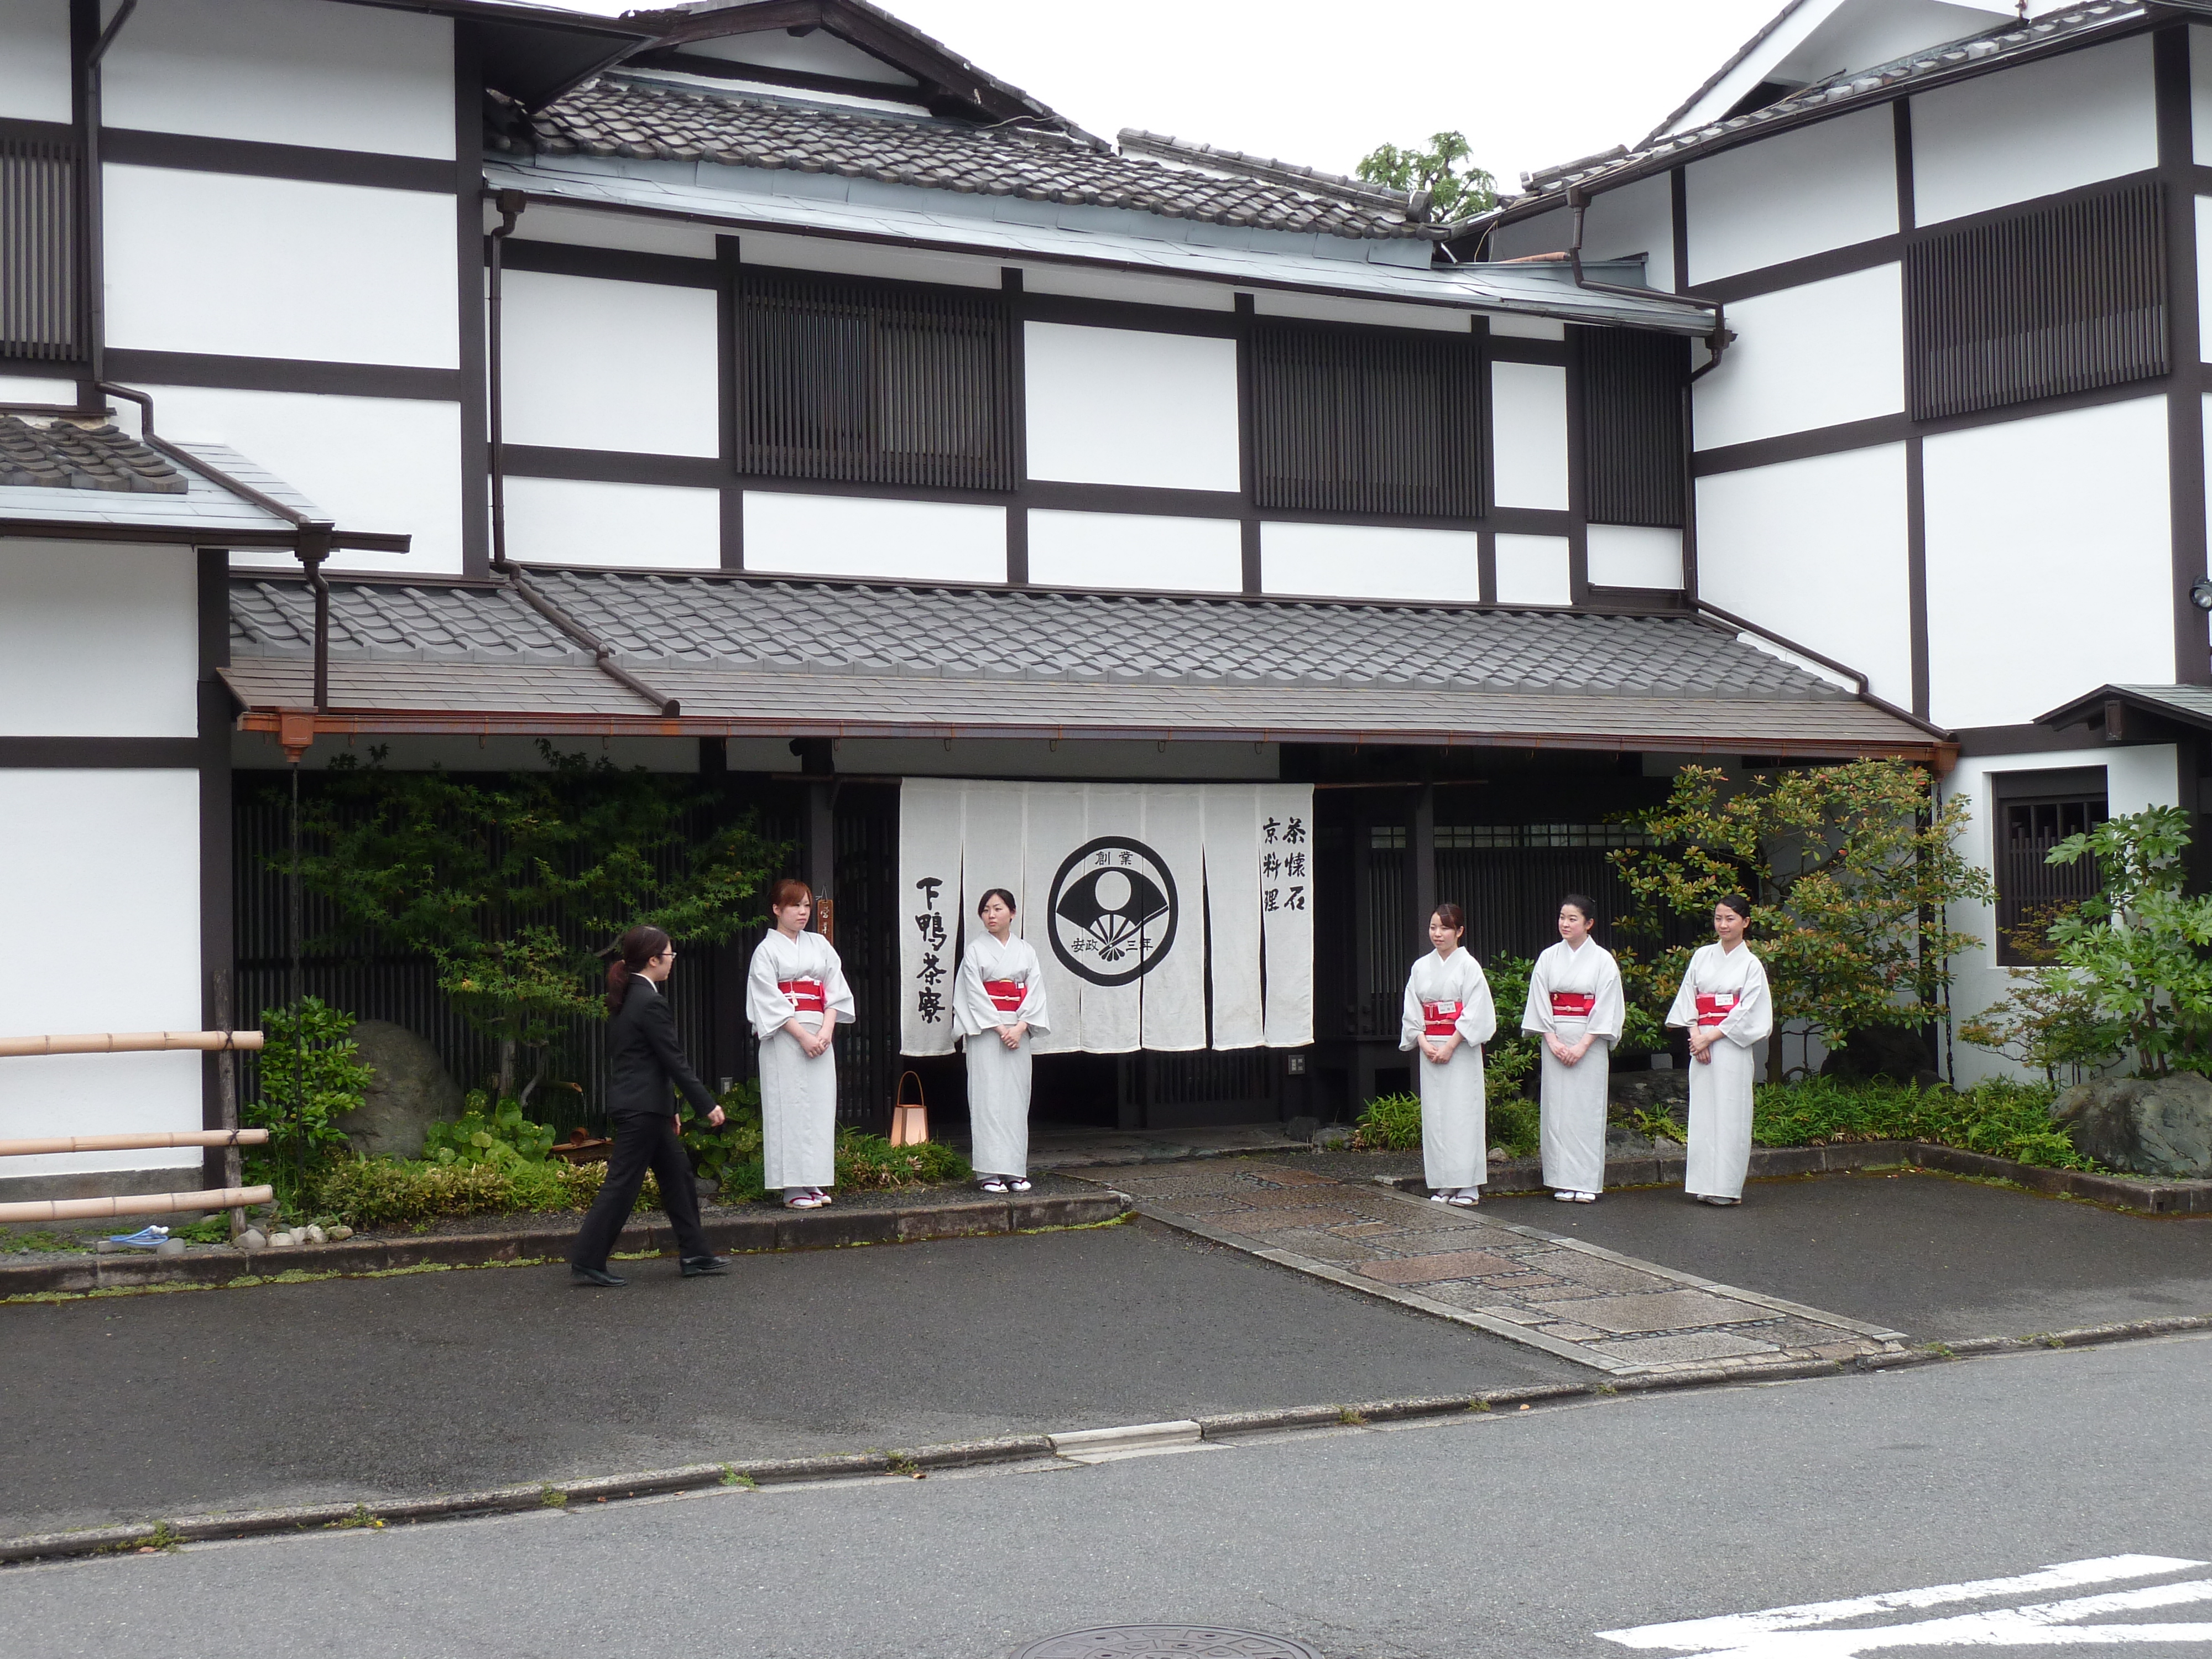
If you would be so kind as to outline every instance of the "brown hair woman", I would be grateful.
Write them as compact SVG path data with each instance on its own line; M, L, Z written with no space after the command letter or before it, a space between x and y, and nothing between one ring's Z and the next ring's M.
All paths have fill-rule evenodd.
M1027 1171L1031 1079L1030 1036L1048 1030L1043 973L1035 949L1012 932L1017 909L1012 894L1004 888L987 890L976 909L985 932L967 945L954 982L954 1024L966 1054L973 1163L984 1192L1030 1191Z
M855 1006L837 953L824 936L807 930L814 896L805 883L785 878L769 891L774 924L753 954L747 987L747 1012L758 1042L763 1137L763 1185L783 1192L787 1206L808 1210L827 1203L835 1179L836 1077L832 1037L840 1019L852 1020Z
M1613 958L1590 938L1595 918L1595 902L1583 894L1570 893L1562 897L1556 921L1560 941L1541 952L1533 967L1522 1024L1523 1030L1540 1034L1540 1137L1544 1181L1560 1201L1594 1202L1604 1187L1609 1055L1624 1027L1625 1001L1620 975Z
M1464 946L1465 917L1458 904L1440 904L1429 920L1428 933L1433 950L1413 963L1406 989L1401 1018L1401 1050L1417 1051L1425 1172L1434 1201L1474 1206L1486 1174L1486 1107L1482 1046L1495 1034L1496 1018L1492 997L1481 968Z

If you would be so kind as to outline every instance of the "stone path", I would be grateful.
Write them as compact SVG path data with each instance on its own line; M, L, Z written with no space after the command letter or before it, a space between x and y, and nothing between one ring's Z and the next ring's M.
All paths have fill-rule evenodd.
M1128 1195L1141 1213L1164 1224L1350 1288L1468 1324L1607 1373L1640 1375L1791 1358L1846 1358L1900 1349L1904 1334L1709 1280L1574 1240L1411 1196L1379 1183L1359 1184L1265 1158L1226 1157L1176 1164L1152 1164L1083 1176Z

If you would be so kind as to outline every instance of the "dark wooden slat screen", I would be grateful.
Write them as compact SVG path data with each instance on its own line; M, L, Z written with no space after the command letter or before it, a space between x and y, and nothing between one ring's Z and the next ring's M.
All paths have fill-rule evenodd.
M1680 337L1620 329L1583 331L1580 344L1588 519L1594 523L1674 528L1684 524L1685 468L1682 393L1689 370L1689 343Z
M1480 356L1471 336L1373 334L1316 325L1267 323L1255 326L1252 342L1255 504L1261 507L1472 518L1480 515L1483 406Z
M75 145L65 140L0 137L0 359L72 362L82 356L82 317L78 282L78 164Z
M2043 927L2060 913L2094 898L2102 890L2101 873L2094 858L2084 857L2069 865L2051 865L2047 854L2066 836L2089 832L2109 817L2106 796L2001 800L1996 863L1996 960L2000 966L2033 965L2045 958L2021 951L2013 935L2024 927Z
M999 296L881 286L811 276L747 273L741 281L738 373L742 468L755 474L830 481L1012 490L1018 482L1012 424L1014 363L1010 314Z
M2158 183L2144 181L1925 240L1907 248L1904 266L1912 414L1923 421L2162 375L2169 365L2164 209Z

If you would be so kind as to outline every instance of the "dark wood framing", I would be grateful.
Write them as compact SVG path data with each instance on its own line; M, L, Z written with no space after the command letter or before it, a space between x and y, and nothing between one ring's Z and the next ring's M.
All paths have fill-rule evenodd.
M204 738L0 737L0 769L194 769L202 764ZM173 535L167 544L175 545Z
M484 280L488 258L483 219L481 151L483 94L480 58L468 31L457 30L453 72L456 161L447 174L454 201L460 410L461 543L463 570L470 575L485 575L489 568L488 348Z
M465 376L460 369L240 356L112 348L106 355L110 378L148 384L240 390L347 395L404 400L462 402Z
M228 553L204 548L197 553L198 737L194 744L198 776L200 947L204 1030L258 1024L235 1003L234 860L234 813L231 744L235 702L217 672L228 665L230 607ZM225 1128L224 1058L205 1055L202 1068L203 1127ZM204 1156L204 1180L210 1188L227 1187L226 1153L210 1147Z
M2166 207L2167 320L2170 359L2167 456L2172 550L2172 604L2176 680L2182 684L2212 684L2212 651L2208 651L2206 614L2195 606L2190 593L2194 582L2206 574L2207 514L2199 283L2195 190L2198 173L2193 157L2190 27L2180 25L2160 29L2153 38L2159 168Z

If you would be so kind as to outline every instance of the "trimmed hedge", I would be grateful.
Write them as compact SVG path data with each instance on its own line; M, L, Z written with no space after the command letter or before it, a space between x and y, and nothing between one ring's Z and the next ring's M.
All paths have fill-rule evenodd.
M606 1164L551 1162L511 1166L447 1164L388 1159L366 1159L336 1162L317 1176L306 1209L310 1213L334 1215L353 1227L408 1224L477 1214L564 1212L587 1209L604 1183ZM659 1187L649 1172L635 1208L643 1210L659 1207Z

